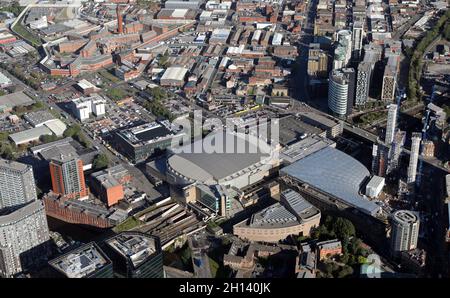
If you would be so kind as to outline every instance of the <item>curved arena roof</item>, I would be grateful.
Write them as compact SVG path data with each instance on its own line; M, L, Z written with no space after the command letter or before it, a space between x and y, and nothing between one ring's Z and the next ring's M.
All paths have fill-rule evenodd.
M282 169L281 172L307 184L319 190L329 194L358 209L366 213L374 214L381 208L376 204L368 200L359 194L360 187L363 182L370 174L366 167L352 157L332 147L326 147L326 148L316 152Z
M246 172L256 169L266 159L271 158L271 147L266 143L253 136L240 133L234 134L226 132L221 131L207 136L204 139L178 149L177 153L171 156L167 161L167 166L168 170L190 182L201 182L207 184L213 184L222 179L228 180L237 177ZM196 153L195 149L201 142L201 145L208 144L220 144L216 142L220 142L223 149L223 153L213 152L204 152ZM237 151L236 144L241 141L247 149L242 154ZM234 139L234 150L228 150L227 143L230 139ZM253 151L249 151L250 145L259 150Z

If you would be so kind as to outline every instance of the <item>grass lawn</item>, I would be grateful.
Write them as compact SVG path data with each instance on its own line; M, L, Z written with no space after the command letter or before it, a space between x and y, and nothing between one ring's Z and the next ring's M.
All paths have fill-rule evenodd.
M118 233L120 232L129 230L143 224L143 222L137 219L133 216L131 216L123 222L118 225L115 227L113 229L114 232Z
M38 47L42 45L41 41L40 41L39 37L35 36L24 27L22 25L19 20L15 26L14 25L13 32L14 32L31 43L34 47Z

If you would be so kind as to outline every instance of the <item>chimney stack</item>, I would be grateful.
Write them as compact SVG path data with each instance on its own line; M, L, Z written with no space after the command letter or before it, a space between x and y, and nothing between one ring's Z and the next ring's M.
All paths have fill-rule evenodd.
M121 11L120 5L118 4L116 8L117 18L118 27L117 29L119 34L122 34L123 32L123 17Z

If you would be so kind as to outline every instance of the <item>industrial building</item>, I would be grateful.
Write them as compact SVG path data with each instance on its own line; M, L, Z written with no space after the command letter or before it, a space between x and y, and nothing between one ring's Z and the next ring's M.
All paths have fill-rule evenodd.
M162 86L167 86L182 87L185 83L185 78L188 71L188 69L184 67L178 67L173 66L166 69L160 80L161 87Z
M20 91L18 92L17 92L0 96L0 112L8 112L12 111L14 107L19 106L28 106L33 104L34 102L31 98L21 91Z
M329 108L333 113L339 117L343 117L347 115L351 112L354 105L355 93L355 71L351 68L334 69L330 74L329 80L328 103Z
M54 135L58 137L61 137L66 129L67 128L65 123L58 119L54 119L51 121L49 121L41 125L22 131L9 135L9 137L15 145L27 144L32 142L39 141L42 136L47 135Z
M135 163L144 161L158 150L163 150L170 146L173 138L177 132L173 131L168 121L158 122L146 123L118 130L114 134L114 141L112 145L120 152Z
M277 242L285 239L290 235L296 235L309 236L311 229L319 225L321 216L320 210L313 206L298 193L290 189L281 192L280 202L266 208L259 212L252 215L250 219L247 219L233 226L233 234L243 239L251 241Z
M114 269L118 275L128 278L160 278L164 277L163 266L163 258L160 240L158 237L148 235L143 233L135 232L123 232L106 240L105 241L105 251L110 256L113 263Z
M92 242L81 246L53 260L49 261L49 264L57 277L76 278L113 278L113 268L112 263L108 257L98 246L95 242Z
M18 162L0 159L0 209L18 206L28 203L37 199L35 183L32 167L28 165Z

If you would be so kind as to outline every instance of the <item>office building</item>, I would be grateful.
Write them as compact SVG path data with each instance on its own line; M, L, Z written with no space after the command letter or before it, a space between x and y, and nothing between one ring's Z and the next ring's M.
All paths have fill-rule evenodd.
M163 278L163 259L161 246L159 238L142 233L136 232L123 232L105 241L105 251L110 257L113 263L114 269L118 275L128 278Z
M373 64L363 61L358 65L357 74L356 88L355 99L355 105L364 105L368 101L370 86L372 75L373 68Z
M93 242L81 246L53 260L49 261L49 264L57 277L76 278L113 278L113 266L111 261L105 253Z
M0 209L22 205L37 199L35 183L32 167L28 165L18 162L0 159Z
M336 116L341 117L348 115L351 111L354 104L355 88L355 71L351 68L345 68L343 69L337 69L333 70L330 74L329 81L328 104L329 108Z
M85 183L82 161L76 153L68 153L66 154L62 154L51 159L49 165L53 192L64 196L68 198L82 198L88 196L89 191Z
M49 232L44 205L41 201L35 200L18 209L0 216L0 277L8 278L46 260L49 254L49 249L48 245L49 237Z
M385 135L385 142L388 146L389 145L393 142L396 129L397 113L398 108L396 104L390 104L388 107L388 113L386 130Z
M404 251L408 251L417 248L417 244L418 240L419 232L420 221L418 215L414 212L406 210L396 210L391 216L391 248L394 253Z
M419 133L413 133L412 135L411 142L412 140L411 147L410 158L409 165L407 171L407 182L408 184L416 182L417 166L418 160L421 141L421 134Z
M114 141L112 144L117 150L128 158L133 162L139 162L144 161L158 150L163 150L170 146L172 141L172 138L175 137L175 132L168 121L160 121L148 123L139 124L132 127L128 127L117 130L114 134ZM177 134L181 137L182 134Z

